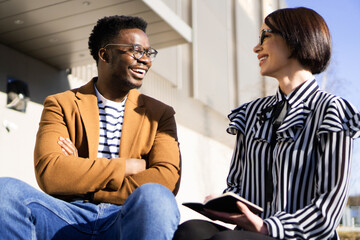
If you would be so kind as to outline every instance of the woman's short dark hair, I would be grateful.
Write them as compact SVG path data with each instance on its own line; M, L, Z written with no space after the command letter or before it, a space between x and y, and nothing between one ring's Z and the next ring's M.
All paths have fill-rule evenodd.
M301 7L297 8L286 8L277 10L268 15L265 19L265 24L271 29L281 34L285 40L291 51L290 58L296 58L306 69L310 70L313 74L317 74L323 72L329 64L332 49L330 32L326 23L322 17L318 13L311 9Z
M91 33L89 39L88 44L90 51L91 55L92 55L97 63L99 58L98 53L99 49L103 47L114 39L122 29L128 29L137 28L146 33L147 22L141 18L131 16L115 15L113 16L105 17L98 20Z

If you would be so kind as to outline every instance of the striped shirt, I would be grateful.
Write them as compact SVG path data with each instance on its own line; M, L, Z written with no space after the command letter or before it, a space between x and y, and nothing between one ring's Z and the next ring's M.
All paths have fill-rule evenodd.
M261 216L267 225L270 237L284 239L327 239L337 236L336 229L339 223L347 200L353 139L360 136L360 113L346 100L320 90L315 80L307 81L287 96L288 112L276 133L276 143L273 149L270 143L272 135L272 121L271 117L274 105L283 100L284 96L279 89L276 95L258 99L242 105L234 110L229 115L230 123L228 133L237 135L235 147L227 180L228 187L224 190L234 192L262 207L264 211ZM267 164L271 164L272 194L271 201L267 202L265 192Z
M121 102L116 102L108 100L101 95L95 87L96 93L98 100L100 128L99 137L99 142L97 158L106 158L110 159L119 157L119 150L121 135L123 121L124 115L126 98Z

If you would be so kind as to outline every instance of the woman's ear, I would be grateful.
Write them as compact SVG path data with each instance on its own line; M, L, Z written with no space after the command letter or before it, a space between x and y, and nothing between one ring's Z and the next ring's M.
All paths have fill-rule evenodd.
M99 60L106 62L109 62L109 57L108 53L107 53L105 48L101 48L101 50L100 48L98 52Z

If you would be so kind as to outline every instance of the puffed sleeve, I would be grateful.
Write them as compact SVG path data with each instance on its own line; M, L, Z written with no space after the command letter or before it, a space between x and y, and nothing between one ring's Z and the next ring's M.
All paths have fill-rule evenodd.
M337 98L337 99L331 102L326 110L322 124L321 124L317 133L319 136L326 133L335 132L345 131L347 136L349 136L354 139L360 137L360 114L354 106L346 100L341 98Z
M228 117L230 121L229 126L226 131L230 134L235 135L238 133L239 130L242 134L245 134L246 118L245 119L246 113L246 111L248 104L246 103L233 110L232 111L228 116Z
M230 122L227 131L229 134L236 135L236 142L234 152L231 161L230 170L227 179L227 187L223 192L231 192L241 188L239 179L243 173L242 168L243 170L243 163L238 159L244 159L244 148L243 144L245 132L246 122L246 111L248 104L243 104L237 108L232 111L228 116Z

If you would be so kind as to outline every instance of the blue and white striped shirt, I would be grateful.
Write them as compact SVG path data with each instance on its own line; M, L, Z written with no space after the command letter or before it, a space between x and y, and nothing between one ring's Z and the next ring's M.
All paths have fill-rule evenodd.
M110 159L119 157L119 150L122 128L123 121L125 108L126 98L121 102L115 102L104 98L98 91L95 87L98 100L100 127L98 154L97 157L100 158L106 158Z
M320 90L315 80L306 82L291 93L287 98L289 109L282 123L276 132L276 144L272 151L270 144L272 132L272 121L271 116L274 105L284 97L279 90L276 95L258 99L242 105L234 110L229 114L230 124L227 130L230 134L237 134L237 139L227 180L227 187L224 192L232 191L265 209L261 216L267 225L270 237L284 239L328 239L334 236L347 200L350 173L353 139L360 136L360 114L350 103L343 99ZM270 161L273 190L271 202L267 202L265 196L267 161Z

